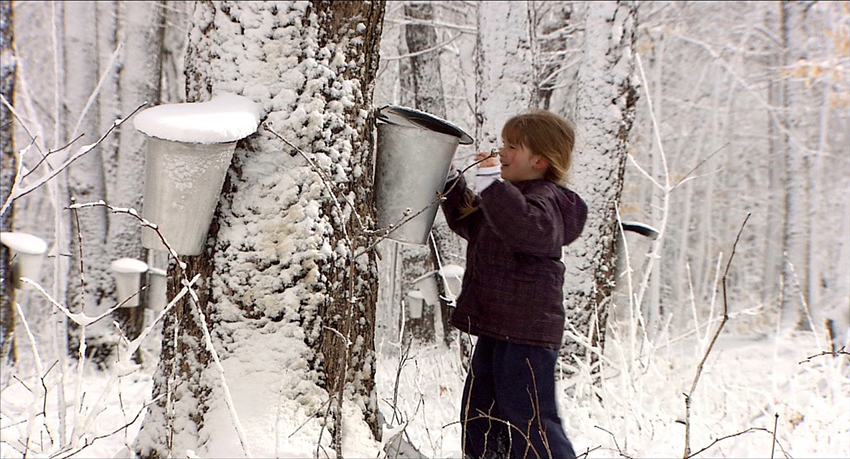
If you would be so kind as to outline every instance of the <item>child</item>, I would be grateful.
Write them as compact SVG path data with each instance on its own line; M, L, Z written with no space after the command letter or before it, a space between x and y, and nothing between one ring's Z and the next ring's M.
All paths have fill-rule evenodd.
M466 266L462 287L450 322L458 329L478 337L464 388L460 418L463 429L464 458L502 457L563 459L576 457L573 448L562 427L555 400L555 368L565 323L563 300L564 266L561 261L562 247L574 241L583 230L588 208L579 196L561 185L569 168L575 136L570 122L546 110L534 110L508 119L502 130L503 145L498 155L481 161L477 182L478 194L469 189L462 174L452 170L446 187L447 193L442 208L451 229L468 241ZM486 178L500 164L501 177ZM487 158L488 153L478 153L477 160Z

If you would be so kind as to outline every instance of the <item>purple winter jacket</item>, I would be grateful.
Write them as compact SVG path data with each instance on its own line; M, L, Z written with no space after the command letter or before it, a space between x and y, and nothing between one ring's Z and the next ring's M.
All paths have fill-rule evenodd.
M450 228L468 241L466 264L461 290L451 320L454 326L473 335L482 335L514 343L541 346L553 349L561 348L565 319L563 300L564 265L561 261L562 246L572 243L580 234L587 218L587 205L576 193L547 180L531 180L514 183L498 181L488 186L479 196L467 187L463 175L448 182L446 199L441 205ZM464 202L470 200L478 210L464 217Z

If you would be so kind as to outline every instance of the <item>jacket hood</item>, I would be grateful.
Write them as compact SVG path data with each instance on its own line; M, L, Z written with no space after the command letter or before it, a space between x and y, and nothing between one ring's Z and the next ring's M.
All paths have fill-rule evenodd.
M563 240L562 245L568 245L579 237L584 227L587 217L588 208L586 204L578 194L567 188L562 186L556 185L559 192L558 203L563 220Z

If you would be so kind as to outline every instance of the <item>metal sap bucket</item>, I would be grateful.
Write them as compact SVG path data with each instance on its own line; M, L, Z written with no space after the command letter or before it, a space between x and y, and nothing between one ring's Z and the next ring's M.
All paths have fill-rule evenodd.
M381 229L393 228L388 237L399 242L415 244L426 244L440 203L435 200L437 193L442 191L458 144L471 144L474 140L461 129L441 119L420 111L398 106L384 106L377 110L377 150L375 184L377 220ZM422 213L398 226L408 216L414 215L424 209Z
M237 142L204 144L179 142L148 136L145 170L144 200L142 216L156 225L172 249L180 255L200 255L205 245L207 234ZM156 250L167 250L155 231L143 226L141 238L143 247Z

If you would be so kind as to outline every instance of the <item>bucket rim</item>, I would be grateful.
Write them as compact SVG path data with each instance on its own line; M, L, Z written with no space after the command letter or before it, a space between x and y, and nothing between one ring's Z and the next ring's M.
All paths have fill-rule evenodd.
M377 109L376 114L376 120L379 122L428 130L445 134L458 138L461 145L468 145L473 143L473 138L462 129L455 125L445 120L425 112L407 107L395 105L385 105Z

